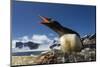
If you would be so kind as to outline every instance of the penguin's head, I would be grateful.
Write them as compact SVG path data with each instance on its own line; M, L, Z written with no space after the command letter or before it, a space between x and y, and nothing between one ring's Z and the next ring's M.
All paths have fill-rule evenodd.
M59 34L59 36L63 35L63 29L62 31L63 26L62 28L61 24L58 24L60 23L50 18L45 17L41 16L40 17L42 20L41 24L42 24L48 27L54 31Z
M41 16L39 16L42 20L41 24L45 25L49 27L57 27L61 25L56 21L54 19Z

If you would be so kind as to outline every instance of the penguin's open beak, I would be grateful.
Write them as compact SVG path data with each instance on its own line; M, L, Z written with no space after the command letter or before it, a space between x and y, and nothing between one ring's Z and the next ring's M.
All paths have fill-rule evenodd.
M41 16L39 16L42 20L41 24L42 22L42 24L49 23L50 23L49 20L49 18Z

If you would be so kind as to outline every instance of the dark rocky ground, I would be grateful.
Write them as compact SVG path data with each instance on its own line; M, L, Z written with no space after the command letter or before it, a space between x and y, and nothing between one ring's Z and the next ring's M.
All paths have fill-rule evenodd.
M82 52L79 52L73 55L74 54L70 55L69 56L69 61L66 62L72 63L81 62L85 62L96 61L96 50L95 49L85 48L82 50L80 51ZM57 50L54 50L50 51L44 54L40 55L37 59L36 63L39 64L51 64L64 63L63 54L61 51Z

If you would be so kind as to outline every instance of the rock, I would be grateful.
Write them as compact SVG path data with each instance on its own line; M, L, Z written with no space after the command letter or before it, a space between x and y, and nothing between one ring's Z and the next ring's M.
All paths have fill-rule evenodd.
M39 64L51 64L62 63L61 57L62 59L61 55L63 55L58 53L60 53L58 49L58 52L57 49L55 53L55 51L49 51L46 53L40 55L37 59L36 63ZM58 54L59 54L59 55L58 56Z
M21 42L16 42L16 48L20 48L21 49L23 47L23 43Z
M31 49L37 49L39 45L39 44L31 42L28 42L24 43L24 46L26 46L30 48Z
M96 50L96 33L91 35L86 35L81 38L83 44L83 48L93 48L91 49L95 48Z
M81 38L81 39L83 43L83 45L92 44L96 44L96 33L91 35L86 35L82 37L84 38Z
M40 44L38 44L30 41L28 42L24 42L26 43L20 42L16 42L16 48L20 48L20 49L25 47L29 47L31 49L37 49L38 48Z

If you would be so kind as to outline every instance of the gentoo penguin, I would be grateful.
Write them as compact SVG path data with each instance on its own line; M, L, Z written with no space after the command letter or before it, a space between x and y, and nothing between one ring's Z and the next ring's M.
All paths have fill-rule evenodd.
M82 45L81 38L80 40L80 35L76 32L71 29L68 28L63 26L60 24L58 24L60 23L50 18L45 17L41 16L40 17L42 20L41 24L44 24L45 25L54 31L59 35L59 39L61 47L62 52L64 53L64 58L66 63L68 60L68 55L72 55L70 54L81 51ZM66 58L67 58L67 59L66 60Z

